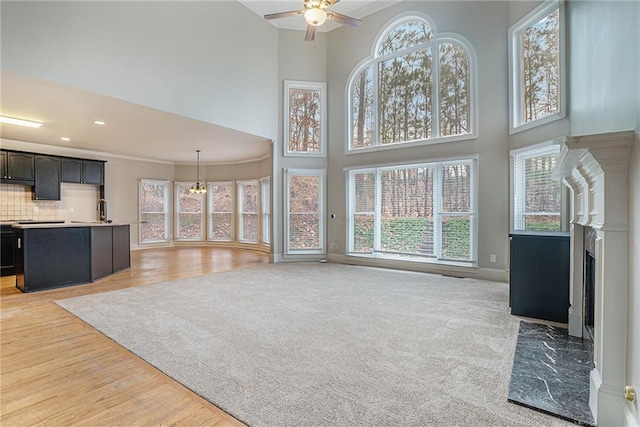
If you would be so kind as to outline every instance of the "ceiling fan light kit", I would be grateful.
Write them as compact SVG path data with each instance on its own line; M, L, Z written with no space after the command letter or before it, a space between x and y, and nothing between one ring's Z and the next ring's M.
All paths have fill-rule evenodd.
M304 18L308 25L305 36L305 41L315 41L315 36L316 28L322 25L328 20L344 25L350 26L357 29L361 24L361 20L349 17L332 11L326 10L341 0L303 0L305 10L283 12L264 15L264 18L268 20L304 15Z
M310 25L315 26L319 26L323 24L327 19L327 13L323 9L317 8L311 8L306 10L304 14L305 21Z

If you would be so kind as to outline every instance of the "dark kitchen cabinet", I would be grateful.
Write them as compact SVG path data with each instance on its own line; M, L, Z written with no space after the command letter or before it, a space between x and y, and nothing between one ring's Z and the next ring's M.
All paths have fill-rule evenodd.
M2 180L11 181L18 184L33 185L34 181L34 155L30 153L15 152L9 151L2 151Z
M100 278L108 275L113 272L113 261L112 257L113 251L113 227L91 227L91 281L94 281Z
M116 272L126 268L130 267L130 225L120 225L118 226L113 226L113 272Z
M7 165L7 161L8 153L4 151L0 151L0 178L4 180L7 179L7 172L8 170Z
M104 162L102 161L84 160L82 159L62 158L62 182L69 183L78 183L87 184L104 185Z
M84 160L83 163L83 171L84 183L89 184L104 185L104 162Z
M509 300L512 314L534 318L555 321L564 323L568 322L569 294L570 250L570 233L559 232L513 231L510 235L510 296Z
M15 233L14 243L16 287L24 292L88 283L124 269L130 267L129 225L110 225L102 224L93 226L43 227L17 226L13 229Z
M82 159L77 159L64 158L61 160L62 164L62 170L61 181L67 183L82 183Z
M33 196L34 200L60 200L60 161L59 157L43 156L36 155L35 158L35 179Z
M15 235L11 225L2 225L0 228L0 276L6 276L15 274L14 263L14 241Z

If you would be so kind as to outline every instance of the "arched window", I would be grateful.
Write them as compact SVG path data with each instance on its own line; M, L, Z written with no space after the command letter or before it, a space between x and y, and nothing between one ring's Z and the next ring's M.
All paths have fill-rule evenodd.
M461 37L454 35L438 35L433 23L426 17L408 16L396 20L383 31L374 48L372 58L361 64L353 73L349 83L349 150L389 146L400 143L443 142L447 140L475 137L474 102L474 56L471 46Z

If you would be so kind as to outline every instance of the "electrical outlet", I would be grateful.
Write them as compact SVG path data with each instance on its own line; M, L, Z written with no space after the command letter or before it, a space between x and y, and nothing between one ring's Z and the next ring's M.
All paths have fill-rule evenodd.
M330 249L333 250L339 249L338 248L338 244L336 243L332 243L334 242L330 243Z
M495 254L491 254L490 257L490 261L491 263L495 263L496 261L496 256Z
M33 211L37 213L39 211L39 207L35 206L33 207Z
M72 213L74 212L74 207L69 207L69 212Z

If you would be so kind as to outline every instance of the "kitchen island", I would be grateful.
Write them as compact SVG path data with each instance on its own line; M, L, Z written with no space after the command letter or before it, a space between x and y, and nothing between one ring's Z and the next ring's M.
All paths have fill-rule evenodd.
M66 286L89 283L114 273L130 267L130 232L128 224L82 222L54 224L12 224L15 234L15 265L16 287L23 292L28 292Z

